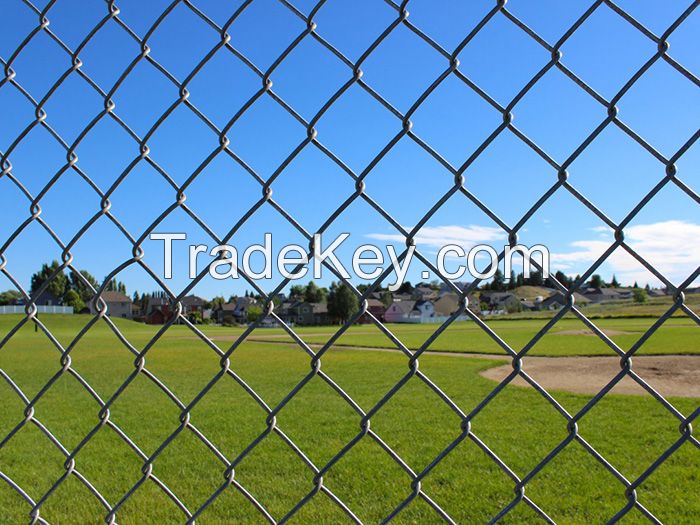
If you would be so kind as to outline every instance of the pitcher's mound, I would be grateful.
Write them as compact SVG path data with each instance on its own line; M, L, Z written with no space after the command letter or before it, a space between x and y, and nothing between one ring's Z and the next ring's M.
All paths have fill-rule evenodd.
M542 386L548 390L560 390L585 394L597 394L620 370L620 359L616 357L564 357L560 358L536 357L525 357L523 363L525 371ZM632 358L632 369L654 389L665 396L700 397L700 355L698 356L638 356ZM625 376L610 392L618 394L649 395L645 389L629 376ZM491 368L481 372L483 377L500 382L512 372L512 368L510 364ZM520 386L529 386L520 376L511 383Z

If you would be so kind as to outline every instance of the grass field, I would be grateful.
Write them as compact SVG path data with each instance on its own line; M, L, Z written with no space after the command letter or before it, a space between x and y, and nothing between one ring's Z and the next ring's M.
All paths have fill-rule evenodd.
M588 329L580 320L567 318L559 321L530 351L531 355L550 356L598 355L613 355L612 350L598 337L587 333ZM692 320L685 318L671 318L659 328L639 350L639 355L688 354L700 353L698 342L700 327ZM457 322L449 326L430 346L429 350L455 352L504 354L504 350L484 331L473 322ZM641 318L595 319L595 324L606 333L623 351L631 348L653 323L655 319ZM495 320L488 322L488 326L516 351L522 349L547 323L547 319L527 320ZM389 338L373 325L359 325L351 328L336 341L337 345L388 348L396 348ZM422 346L438 325L413 325L400 324L387 326L408 348L416 349ZM307 343L322 344L329 340L335 329L327 327L295 329ZM268 342L293 341L281 330L266 329L256 333L255 339ZM209 331L214 336L218 334L214 331Z
M579 422L579 432L629 480L639 475L679 437L677 420L652 398L609 395ZM566 421L534 390L508 386L472 421L472 430L522 478L566 436ZM577 443L572 443L529 483L526 493L558 523L597 523L606 521L625 505L624 487ZM460 434L460 419L415 376L371 419L371 427L418 473L445 447ZM423 489L458 522L485 523L513 498L513 482L470 440L464 441L424 479ZM367 436L328 472L323 482L367 524L380 521L411 492L410 477ZM277 415L278 426L320 467L358 434L360 417L317 376ZM276 434L270 434L238 465L235 476L278 520L313 488L313 474ZM231 460L265 429L265 412L229 377L224 377L192 410L191 421ZM282 344L285 338L281 330L267 329L253 333L272 342L250 341L240 346L231 357L231 366L271 406L275 406L309 371L309 358L300 348ZM664 523L694 523L700 515L700 499L693 493L700 481L700 450L687 442L638 489L639 500ZM173 326L148 353L147 365L184 403L188 403L220 369L217 355L183 326ZM178 436L154 463L154 472L193 512L222 484L224 466L188 429ZM406 358L396 353L368 352L338 346L323 357L322 368L367 411L407 372ZM112 405L111 420L120 426L146 454L152 454L179 424L179 410L169 398L143 376L139 376ZM113 505L141 478L141 460L108 428L102 428L76 457L76 466ZM0 469L38 499L63 473L64 458L36 427L28 424L0 450ZM64 374L36 405L36 415L70 451L98 422L98 406L75 379ZM106 400L133 370L133 357L101 321L71 350L72 365ZM28 324L0 350L0 365L31 398L60 367L59 356L43 334ZM477 372L503 362L425 354L419 366L467 413L496 386ZM76 478L70 477L44 504L41 515L52 524L101 523L105 511ZM150 481L142 485L117 514L118 523L183 523L182 512ZM583 355L605 350L596 337L575 335L583 326L575 320L565 320L533 350L541 355ZM231 486L202 515L198 523L262 523L262 519L247 500ZM698 353L693 323L673 318L643 348L650 353ZM500 350L471 323L458 323L434 343L433 349L496 353ZM294 523L344 523L348 518L321 493L296 515ZM613 319L597 321L623 348L632 344L651 323L652 319ZM29 506L13 491L0 482L0 524L28 523ZM547 320L490 322L490 326L514 347L524 344ZM23 404L4 382L0 382L0 435L4 436L23 419ZM67 345L89 316L42 317L61 343ZM356 326L339 343L366 346L391 346L372 326ZM441 520L427 504L417 499L397 518L396 523L437 523ZM139 350L158 328L118 320L118 326ZM429 336L422 326L391 326L395 333L411 347L418 347ZM542 520L522 503L507 516L503 523L538 523ZM571 412L581 409L590 397L554 391L555 398ZM223 349L241 332L236 328L205 327ZM333 329L327 327L298 330L308 342L325 342ZM697 407L697 399L672 398L673 404L686 415ZM0 337L20 318L0 316ZM647 523L646 519L634 509L623 523Z

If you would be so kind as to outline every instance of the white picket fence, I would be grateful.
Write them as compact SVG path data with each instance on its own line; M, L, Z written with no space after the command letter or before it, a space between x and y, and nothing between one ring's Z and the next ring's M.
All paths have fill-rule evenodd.
M37 305L37 313L42 314L74 314L73 307L67 306L57 306ZM25 306L19 305L11 305L9 306L0 306L0 314L22 314L26 313Z

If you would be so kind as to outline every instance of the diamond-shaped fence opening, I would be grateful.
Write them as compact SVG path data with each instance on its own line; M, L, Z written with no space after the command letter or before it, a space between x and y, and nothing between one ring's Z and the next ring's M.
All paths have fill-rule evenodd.
M696 238L698 106L692 31L700 13L698 0L646 6L620 1L454 4L421 0L192 2L63 4L5 0L0 41L0 285L0 415L0 523L234 522L543 522L694 521L700 513L693 491L700 463L700 444L692 429L699 414L696 355L698 342L700 254L690 243ZM400 288L389 305L376 293L393 278L389 264L360 284L326 261L324 267L358 306L348 315L335 314L311 286L295 311L283 299L292 277L261 272L258 263L237 270L257 299L219 279L210 325L203 323L206 264L197 264L184 285L161 273L164 261L144 247L151 233L187 227L193 242L261 244L265 232L276 231L309 258L319 253L313 234L348 232L391 243L399 262L414 251L424 286ZM484 294L484 279L461 282L441 273L432 261L441 243L473 244L483 238L513 245L520 239L572 248L552 264L557 273L496 308ZM646 306L642 287L592 286L591 297L627 294L637 302L626 320L578 292L609 268L664 286L662 309ZM393 314L422 319L428 307L434 324L392 323ZM125 296L130 279L153 291ZM29 281L34 261L47 262ZM146 324L130 321L136 311Z

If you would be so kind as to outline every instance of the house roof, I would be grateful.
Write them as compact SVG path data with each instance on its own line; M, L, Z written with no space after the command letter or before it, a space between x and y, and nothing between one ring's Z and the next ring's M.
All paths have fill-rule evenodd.
M435 311L441 314L450 315L456 311L459 306L461 301L460 296L455 293L445 293L437 299L433 301Z
M125 302L131 303L131 299L123 293L116 291L104 291L101 295L101 297L106 303Z
M601 295L611 297L616 297L620 295L619 290L614 288L589 288L584 291L584 295Z
M159 296L153 297L155 296L150 296L148 299L148 305L149 309L155 306L163 306L171 304L168 298Z
M566 300L561 292L556 292L548 297L541 302L546 305L551 304L554 302L558 302L562 304L566 304ZM574 292L574 299L576 304L586 304L591 302L591 300L578 292Z
M206 302L206 300L202 298L195 295L189 295L181 299L181 303L185 306L203 306Z
M403 313L410 313L414 309L415 301L394 301L391 306Z
M382 308L384 307L384 303L378 299L370 298L371 299L367 299L368 308L369 307Z
M245 308L251 305L252 304L256 304L257 302L255 298L251 297L238 297L235 303L238 309L239 308Z
M509 292L487 291L481 292L481 297L488 300L492 302L502 302L512 298L517 300L517 297L513 293Z

